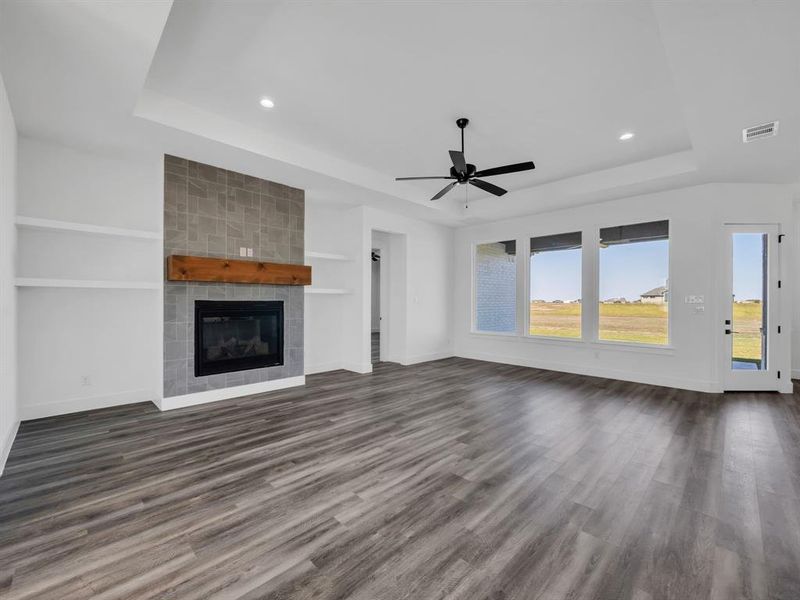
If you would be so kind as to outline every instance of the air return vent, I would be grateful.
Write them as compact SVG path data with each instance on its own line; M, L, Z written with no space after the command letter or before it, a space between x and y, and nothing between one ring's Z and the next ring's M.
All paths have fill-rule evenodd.
M757 139L768 137L772 137L777 135L779 122L775 121L752 127L743 129L742 134L743 143L748 143Z

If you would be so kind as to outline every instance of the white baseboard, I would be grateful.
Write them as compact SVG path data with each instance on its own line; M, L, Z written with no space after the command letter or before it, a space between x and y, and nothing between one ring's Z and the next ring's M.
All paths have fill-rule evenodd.
M647 374L641 374L622 370L583 366L573 364L528 360L515 357L480 353L464 353L455 355L460 357L490 362L548 370L631 382L711 393L719 393L723 390L718 382L712 381L687 379L676 377Z
M14 441L17 434L20 423L18 420L10 429L8 437L0 450L0 475L2 475Z
M162 411L172 410L202 404L224 400L294 387L305 385L305 376L296 376L276 380L200 392L165 398L160 399L156 404Z
M24 405L20 406L20 420L23 421L78 412L141 402L153 401L155 396L152 390L132 390L113 394L93 396L46 403Z
M400 361L400 364L406 366L454 357L453 351L447 351L445 352L441 352L423 355L419 355L408 357Z
M362 363L330 362L328 363L322 363L315 365L306 365L305 370L305 374L308 375L333 371L338 370L346 370L360 374L368 374L372 372L372 363Z
M305 374L307 375L326 372L343 369L344 368L341 362L337 361L333 361L325 363L321 363L314 365L305 364Z
M373 367L371 363L342 363L340 368L361 374L367 374L372 373Z

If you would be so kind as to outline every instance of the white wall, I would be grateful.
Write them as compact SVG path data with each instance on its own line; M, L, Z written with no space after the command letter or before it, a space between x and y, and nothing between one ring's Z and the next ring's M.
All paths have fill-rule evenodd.
M779 223L784 233L794 233L792 206L793 192L788 186L740 184L710 184L458 229L455 240L455 302L453 316L456 355L471 358L706 391L719 391L721 387L722 292L719 274L723 260L723 223ZM657 220L670 219L670 249L671 325L671 348L633 348L607 343L533 339L524 337L471 333L471 253L473 243L518 239L518 248L524 248L527 237L583 230L584 247L596 243L598 227ZM792 309L793 235L782 244L781 265L784 283L781 296L783 333L779 339L781 368L788 374L790 368ZM596 305L596 253L584 251L584 307ZM689 294L705 296L705 313L699 314L682 300ZM518 323L522 321L527 301L527 290L520 290ZM519 260L518 278L524 278L527 261ZM785 375L782 390L791 390L791 384Z
M162 302L160 290L120 290L19 288L19 406L22 420L140 401L161 399L161 320ZM19 190L18 215L156 232L162 231L163 168L161 155L135 156L91 153L43 141L21 138L19 149ZM133 282L144 281L162 285L162 241L91 235L82 233L20 229L18 237L18 275L22 277Z
M793 244L794 267L791 273L791 278L793 282L792 321L793 325L792 336L792 377L796 379L800 379L800 191L796 185L793 193L795 201L793 206L794 228L791 232L794 243Z
M309 374L345 368L344 346L347 329L344 318L344 307L353 301L352 290L357 279L355 254L357 250L358 223L353 217L349 208L333 208L307 200L305 222L305 252L317 252L348 257L346 261L306 257L306 263L312 266L312 288L348 290L348 294L315 294L307 293L305 297L304 348L305 372Z
M371 246L373 230L390 234L389 256L382 268L389 269L389 314L390 340L396 351L390 350L390 358L405 365L452 356L452 335L450 314L453 298L452 290L453 274L453 230L447 227L404 217L385 211L365 207L361 209L363 216L364 246ZM369 313L365 313L362 328L360 351L362 360L369 360L370 353L369 334ZM363 253L362 272L365 276L361 287L364 304L368 307L370 290L369 253Z
M392 345L386 358L406 365L453 355L450 310L452 299L452 264L453 229L375 209L364 207L329 209L311 202L306 206L306 250L345 254L353 260L337 265L312 260L314 286L344 288L350 293L333 297L306 295L305 357L307 373L343 368L362 373L371 372L370 333L372 328L371 301L372 248L374 231L386 233L389 246L380 268L388 270L389 290L381 296L385 304L382 313L389 316L387 324Z
M16 235L14 220L16 212L17 132L2 77L0 75L0 383L0 456L0 473L2 473L19 421L17 406L17 372L16 345L17 319L15 279Z

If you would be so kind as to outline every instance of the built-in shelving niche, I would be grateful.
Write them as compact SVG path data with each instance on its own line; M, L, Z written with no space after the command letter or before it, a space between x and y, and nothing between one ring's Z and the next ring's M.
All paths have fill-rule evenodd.
M107 243L114 244L114 240L141 242L147 244L161 241L162 237L161 232L126 228L112 227L27 216L17 216L15 222L20 236L24 236L28 232L43 232L68 234L74 236L82 236L107 238ZM14 284L19 288L52 288L138 290L159 290L162 286L161 282L156 280L150 281L115 279L107 280L81 277L79 272L82 265L77 261L73 272L59 272L58 276L43 277L39 276L26 276L32 273L21 272ZM67 236L62 241L56 241L49 247L69 256L74 249L75 242L70 243ZM23 244L19 244L20 251L24 251Z

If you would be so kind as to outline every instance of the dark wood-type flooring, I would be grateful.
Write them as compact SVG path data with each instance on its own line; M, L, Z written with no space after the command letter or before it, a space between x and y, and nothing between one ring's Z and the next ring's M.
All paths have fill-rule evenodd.
M306 387L163 413L147 403L23 423L0 484L0 597L48 599L335 599L598 599L675 600L759 598L800 599L800 397L771 394L712 395L459 359L449 359L408 367L379 363L371 376L337 372L309 377Z

